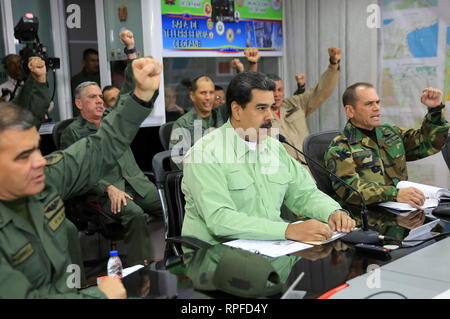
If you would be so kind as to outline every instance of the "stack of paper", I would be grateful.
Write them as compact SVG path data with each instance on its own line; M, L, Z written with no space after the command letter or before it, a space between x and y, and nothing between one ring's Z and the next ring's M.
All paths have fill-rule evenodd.
M450 192L448 189L431 186L407 181L400 181L397 185L397 189L412 187L419 189L423 193L426 198L424 205L420 208L423 210L434 208L439 205L439 199L450 199ZM406 203L402 203L389 201L390 202L381 203L377 205L387 208L391 212L398 215L405 216L409 215L412 212L418 210L410 205Z
M280 240L276 241L262 240L253 240L239 239L224 243L226 245L234 248L238 248L255 253L271 257L278 257L290 254L299 251L311 248L314 245L319 245L328 243L337 239L345 235L346 233L334 232L332 237L326 241L320 242L315 242L305 243L289 240Z

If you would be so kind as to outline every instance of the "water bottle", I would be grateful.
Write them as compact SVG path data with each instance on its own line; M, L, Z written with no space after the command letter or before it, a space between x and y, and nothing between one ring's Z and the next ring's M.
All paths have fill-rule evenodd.
M110 276L120 278L122 277L122 270L123 270L121 261L118 255L118 251L116 250L112 250L114 251L110 251L110 256L107 265L107 272L108 276Z

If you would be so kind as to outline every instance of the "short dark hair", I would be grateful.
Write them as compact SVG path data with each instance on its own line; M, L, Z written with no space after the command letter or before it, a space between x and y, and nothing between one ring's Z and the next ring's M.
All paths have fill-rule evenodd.
M19 57L20 59L20 56L16 54L10 54L6 55L2 60L2 64L4 65L5 69L9 61L12 57Z
M249 71L245 71L236 75L231 81L228 86L226 94L226 102L228 110L229 116L231 116L231 105L234 100L237 103L244 109L248 103L252 100L252 90L257 89L267 91L275 91L276 86L274 82L266 75L262 73L258 72Z
M108 91L115 88L120 90L119 88L113 85L107 85L103 88L102 93L103 95L105 91Z
M98 51L97 50L92 48L87 48L89 49L84 50L83 55L83 60L86 60L87 59L89 55L93 54L98 55Z
M224 91L223 87L219 86L220 85L215 85L215 91Z
M373 85L369 83L363 82L358 82L348 87L343 94L343 106L350 105L355 106L355 105L357 101L356 89L361 86L367 88L373 88Z
M31 128L36 125L36 119L30 111L23 108L17 106L11 103L0 103L0 134L9 129L13 129L21 131L25 131Z
M273 81L282 81L282 80L278 75L274 74L267 74L267 77Z
M195 92L197 90L198 86L197 84L199 80L204 79L205 81L209 81L213 83L214 85L214 83L211 78L205 75L202 75L195 78L195 79L191 81L191 86L190 90L191 92Z

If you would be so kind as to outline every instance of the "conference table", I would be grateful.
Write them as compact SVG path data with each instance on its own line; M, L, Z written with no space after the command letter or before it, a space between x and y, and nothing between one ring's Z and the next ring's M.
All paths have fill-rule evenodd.
M244 298L295 299L337 298L351 299L374 298L450 298L450 266L450 238L447 238L447 232L450 228L450 218L434 216L431 212L416 211L407 216L396 215L377 206L369 207L368 218L369 227L387 237L377 245L389 249L388 254L381 255L358 250L356 246L345 242L345 236L330 243L276 258L255 254L220 244L195 250L154 263L131 274L123 279L129 297L157 299L240 299ZM361 219L359 207L345 207L360 225ZM424 238L411 241L411 237L419 229L425 229Z

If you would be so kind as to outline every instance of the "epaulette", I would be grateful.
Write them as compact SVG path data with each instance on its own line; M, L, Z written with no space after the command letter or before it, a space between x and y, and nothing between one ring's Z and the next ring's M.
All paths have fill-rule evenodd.
M63 158L63 154L59 152L54 152L56 153L52 153L44 157L45 158L47 162L46 166L48 166L53 165L57 163Z

